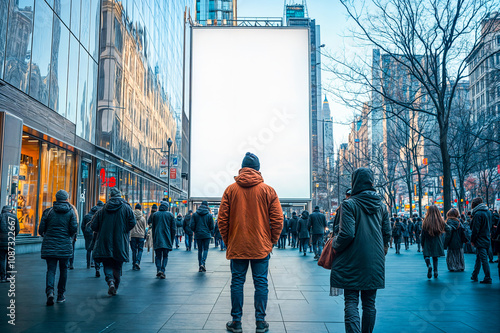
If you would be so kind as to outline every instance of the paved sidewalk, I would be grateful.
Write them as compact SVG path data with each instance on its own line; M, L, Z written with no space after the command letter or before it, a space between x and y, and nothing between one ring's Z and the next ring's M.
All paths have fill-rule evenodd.
M225 253L211 245L208 257L206 273L198 273L197 252L187 252L182 248L170 253L165 280L155 279L156 268L151 261L151 253L145 252L140 271L132 271L129 264L124 266L122 283L116 297L109 297L103 275L99 278L94 278L94 269L85 269L85 253L82 249L76 252L75 270L69 271L66 303L45 307L45 263L38 254L17 255L16 306L16 327L7 325L8 284L0 284L0 306L2 310L0 332L175 332L225 332L225 324L230 318L230 280L229 263L225 258ZM444 257L440 259L440 274L438 279L427 280L423 257L413 245L409 251L402 250L402 255L397 256L391 248L387 258L386 289L378 291L376 332L406 332L410 333L431 332L500 332L500 285L496 263L491 265L494 281L493 285L482 285L469 281L475 255L466 255L466 273L451 273L447 271ZM343 332L343 297L329 297L329 271L319 267L309 253L307 257L300 256L297 251L288 248L284 250L275 249L270 262L270 289L267 316L271 332ZM246 287L243 324L244 332L255 332L252 277L248 274Z

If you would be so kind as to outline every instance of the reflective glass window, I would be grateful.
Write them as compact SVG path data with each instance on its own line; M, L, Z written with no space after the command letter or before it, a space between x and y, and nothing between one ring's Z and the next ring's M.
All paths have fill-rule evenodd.
M89 36L90 34L89 48L88 50L90 55L97 61L98 59L97 49L99 38L100 11L100 0L91 0L90 15Z
M77 88L78 84L78 74L79 54L79 50L80 46L77 40L70 33L70 39L69 62L68 71L67 106L67 112L66 117L75 124L76 122L76 118L77 98L78 92Z
M5 56L5 49L6 37L7 27L8 7L9 1L0 1L0 79L3 78L3 72Z
M81 22L80 35L79 39L81 44L85 47L86 50L89 50L89 36L90 30L89 32L90 24L90 6L92 2L91 0L85 0L81 2Z
M33 18L34 0L20 0L18 1L10 1L7 42L5 59L4 80L20 90L27 93L29 88L29 65L31 54L32 35L33 25Z
M88 77L88 93L87 97L89 121L90 131L88 140L93 143L95 142L95 124L96 120L97 98L97 82L98 68L97 63L90 58L89 60Z
M52 35L53 12L47 4L43 1L38 0L36 3L34 24L33 41L31 61L30 87L29 94L36 99L45 105L48 105L49 97L50 61L51 61L51 51L50 47L47 47L47 37Z
M118 21L116 17L114 20L114 35L115 33L114 39L114 43L119 52L122 52L123 44L123 38L122 34L121 25L119 21Z
M66 25L68 27L70 26L70 22L71 4L71 0L55 0L54 3L54 7L53 7L55 12L61 19Z
M54 16L54 23L52 43L51 69L52 73L50 81L50 98L49 107L60 114L66 117L66 102L68 66L69 44L69 30L61 21L57 16Z
M81 1L79 0L72 0L71 11L71 30L76 37L79 38L80 34L80 21L81 5ZM85 3L88 0L84 0Z
M87 97L88 84L87 80L88 72L88 55L83 47L80 47L79 67L78 96L77 118L76 127L76 133L81 137L88 140L89 128L90 124L89 123Z

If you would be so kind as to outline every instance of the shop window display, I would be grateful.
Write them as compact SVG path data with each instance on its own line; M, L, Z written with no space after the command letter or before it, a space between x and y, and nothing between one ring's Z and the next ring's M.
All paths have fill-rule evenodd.
M38 171L39 166L40 144L39 140L33 139L26 135L23 135L19 173L18 198L17 211L17 215L20 225L20 234L35 234L36 215L37 193L39 170Z

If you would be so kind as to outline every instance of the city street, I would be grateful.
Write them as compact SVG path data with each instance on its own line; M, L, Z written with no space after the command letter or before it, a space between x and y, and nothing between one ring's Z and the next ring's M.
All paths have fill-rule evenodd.
M206 273L198 273L197 252L186 252L183 248L171 252L166 272L166 280L155 279L156 270L151 260L151 253L144 253L140 271L131 271L131 265L124 266L123 279L116 297L109 297L103 276L94 278L94 269L85 269L85 251L76 250L75 270L68 271L67 302L49 307L45 306L45 262L38 253L17 256L16 305L16 327L7 325L6 309L8 297L1 297L2 318L0 332L225 332L225 324L230 318L230 281L229 262L225 258L225 253L211 245L208 257ZM376 332L499 332L500 287L496 264L492 265L493 285L482 285L469 281L475 255L466 254L466 270L463 274L447 272L445 258L440 258L440 274L438 279L427 280L424 260L414 244L409 251L402 250L402 255L396 256L392 248L387 256L386 289L379 291L377 298L377 315ZM307 257L299 256L298 251L288 248L284 250L275 249L270 264L269 283L270 287L267 315L271 332L343 332L343 297L329 297L329 271L317 266L311 253ZM249 274L246 283L243 325L244 332L254 332L253 285ZM0 284L0 293L6 296L9 284Z

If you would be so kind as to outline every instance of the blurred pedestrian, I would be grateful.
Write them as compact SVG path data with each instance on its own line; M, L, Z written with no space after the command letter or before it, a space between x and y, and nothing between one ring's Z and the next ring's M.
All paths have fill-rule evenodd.
M287 220L285 215L283 215L283 228L281 232L280 238L278 242L278 248L285 249L286 247L287 234L288 226L288 220Z
M124 262L129 262L129 246L130 232L136 224L136 219L133 211L129 204L121 197L121 191L114 187L109 190L109 199L102 209L97 212L92 220L92 230L97 233L96 243L94 249L94 261L103 263L103 269L108 287L108 294L112 296L116 295L121 281L122 267Z
M192 210L189 210L187 215L184 217L183 224L183 228L185 236L185 241L186 251L191 251L192 244L193 242L193 232L191 228Z
M376 319L375 301L377 290L385 288L385 256L388 250L391 231L389 216L385 205L373 186L374 180L373 172L367 168L358 168L352 175L352 186L351 197L342 203L339 230L338 235L334 237L332 245L335 255L332 265L330 283L332 295L339 289L344 289L345 315L345 332L373 332ZM362 303L362 320L360 320L358 307L360 294Z
M152 218L155 212L156 213L158 211L158 207L156 203L154 203L151 208L151 211L147 221L148 227L147 226L146 245L148 250L148 254L153 247L152 228L151 230L152 222Z
M290 220L288 222L288 227L290 231L292 240L291 246L293 247L291 248L296 248L298 244L297 243L297 226L299 219L297 216L296 211L292 212L292 216Z
M91 227L91 222L94 215L104 206L103 202L99 200L96 205L92 207L90 211L84 217L81 224L81 228L84 236L85 241L86 257L87 269L90 269L91 267L95 267L96 277L100 277L99 268L100 270L100 264L95 262L92 254L93 250L93 246L95 245L94 237L94 233Z
M69 264L69 260L73 254L73 247L72 243L75 235L78 229L78 217L75 207L68 202L69 196L67 192L63 190L59 190L56 194L56 199L52 207L43 211L38 231L43 238L41 250L41 258L46 260L47 265L46 286L47 306L52 306L54 303L54 286L57 267L59 263L59 279L57 287L57 303L65 302L65 296L67 277L67 272Z
M208 202L204 200L192 217L191 228L193 231L198 244L198 254L199 272L206 272L206 262L208 254L209 246L213 231L214 231L214 221L212 215L209 213Z
M405 225L402 223L400 218L399 217L395 219L394 227L392 230L392 236L394 240L394 243L396 254L400 254L402 237L403 237L405 229Z
M422 228L421 241L423 250L423 254L428 270L427 276L430 280L432 276L432 267L434 268L434 278L438 278L438 258L444 255L444 247L442 234L445 232L445 224L438 207L434 205L429 206L429 207L423 222ZM432 256L432 265L430 259Z
M309 242L310 237L309 230L309 212L306 210L304 210L301 215L301 217L297 225L297 231L298 237L300 241L299 254L301 250L302 252L303 250L303 256L307 256L307 250Z
M243 290L249 264L251 266L255 290L254 301L256 324L256 333L261 333L269 331L269 325L265 320L268 296L268 274L270 254L273 249L273 245L277 243L283 228L283 214L280 202L275 190L264 182L260 171L260 163L258 157L248 152L244 158L239 174L235 179L235 183L228 186L224 192L220 206L218 222L222 237L227 247L226 258L231 260L231 299L232 307L231 312L232 320L226 324L226 330L233 332L242 332L241 323L243 304Z
M183 226L183 222L182 215L180 214L178 214L175 220L176 226L176 239L175 237L176 248L178 249L180 245L181 242L182 244L182 237L184 234Z
M447 212L446 229L445 227L446 233L444 244L444 248L448 250L447 251L446 259L448 270L452 272L459 271L464 271L465 267L463 240L465 239L465 233L461 223L459 219L459 212L456 208L452 208Z
M479 283L487 284L491 284L492 282L489 264L488 261L488 250L491 246L490 237L490 232L492 220L491 215L485 203L484 205L482 198L478 197L473 199L471 204L472 212L472 227L471 244L476 247L476 260L471 279L476 282L478 281L478 275L482 266L485 276L483 280Z
M320 206L315 206L313 213L309 217L309 228L311 231L312 239L312 243L313 249L315 254L314 259L319 259L323 249L324 239L324 235L327 225L326 218L324 214L320 212Z
M8 282L7 277L7 262L9 250L11 251L15 251L15 238L18 234L20 230L19 222L15 214L12 213L12 206L3 206L0 216L0 282L4 283Z
M146 220L143 214L141 204L137 203L134 210L134 215L136 220L136 224L130 233L130 246L132 250L132 270L140 270L140 264L142 257L146 235L146 226L147 228Z
M173 246L176 235L176 222L172 213L168 211L169 209L168 202L162 201L160 205L159 211L154 214L152 218L152 226L153 246L155 253L155 262L157 270L156 277L162 279L166 279L165 271L168 261L168 255L170 251L172 251Z
M417 252L421 252L421 241L422 223L422 218L419 216L418 216L414 225L415 242L416 242L418 248Z

